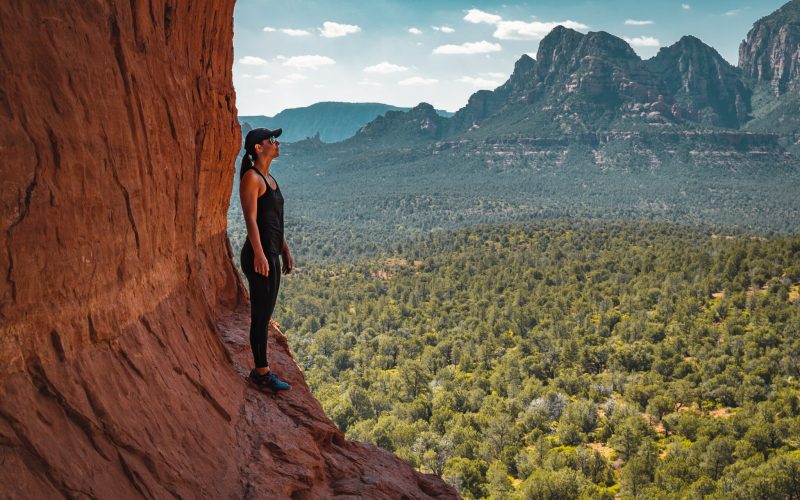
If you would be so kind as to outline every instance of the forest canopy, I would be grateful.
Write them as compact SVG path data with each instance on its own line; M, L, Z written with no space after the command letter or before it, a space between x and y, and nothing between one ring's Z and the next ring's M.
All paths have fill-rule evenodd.
M328 414L351 439L371 442L399 455L420 470L441 475L466 498L600 498L673 495L679 497L799 498L800 486L800 237L765 238L740 234L716 234L699 227L662 222L589 223L559 220L482 226L433 233L397 244L383 256L300 268L285 277L275 318L285 333L310 386Z

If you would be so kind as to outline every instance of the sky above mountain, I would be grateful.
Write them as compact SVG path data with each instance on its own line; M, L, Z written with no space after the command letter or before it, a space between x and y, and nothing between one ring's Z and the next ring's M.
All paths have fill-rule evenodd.
M494 89L507 79L520 56L527 53L534 58L540 41L554 26L561 24L583 32L603 30L627 40L643 60L654 56L660 47L671 45L684 35L694 35L713 47L732 64L738 63L738 47L755 21L779 8L786 0L661 0L657 2L638 0L546 0L511 2L436 0L290 0L282 3L263 0L237 0L234 16L234 59L233 72L239 115L273 115L286 108L306 106L321 101L378 102L411 107L423 101L452 112L464 105L471 94L480 89Z

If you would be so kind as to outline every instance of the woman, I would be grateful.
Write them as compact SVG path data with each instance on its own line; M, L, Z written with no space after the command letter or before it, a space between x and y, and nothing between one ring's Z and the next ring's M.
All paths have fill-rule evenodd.
M271 130L257 127L248 133L245 140L245 151L240 170L240 198L248 235L240 254L242 268L248 281L251 304L250 344L256 366L250 373L248 381L259 389L276 391L289 389L290 385L278 377L268 366L267 351L268 325L275 307L280 281L281 266L280 255L283 261L283 273L290 274L293 264L292 257L283 236L283 198L276 181L269 173L271 161L280 155L278 138L283 129Z

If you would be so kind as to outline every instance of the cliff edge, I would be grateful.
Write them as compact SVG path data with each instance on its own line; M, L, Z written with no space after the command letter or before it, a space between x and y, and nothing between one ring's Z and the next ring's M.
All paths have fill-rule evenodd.
M86 2L14 0L0 4L0 112L2 164L0 261L4 272L0 293L0 494L10 498L93 497L325 498L339 496L382 498L456 497L455 491L436 477L416 473L407 463L374 446L346 441L310 393L282 334L273 328L269 346L275 365L294 386L288 394L272 398L247 388L247 296L235 270L226 233L226 213L240 140L231 75L233 56L233 0L184 2L148 0Z

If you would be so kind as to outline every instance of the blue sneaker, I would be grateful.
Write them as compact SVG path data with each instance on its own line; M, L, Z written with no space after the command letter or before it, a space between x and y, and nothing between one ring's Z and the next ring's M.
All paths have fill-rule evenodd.
M281 390L287 390L291 388L290 384L282 380L271 370L268 374L264 375L259 374L255 369L251 370L249 379L259 390L264 391L268 389L274 392Z

